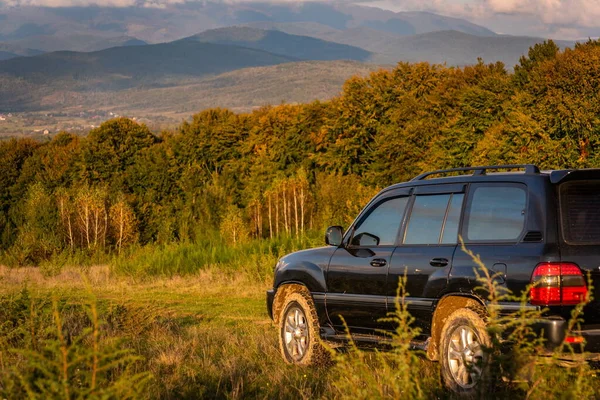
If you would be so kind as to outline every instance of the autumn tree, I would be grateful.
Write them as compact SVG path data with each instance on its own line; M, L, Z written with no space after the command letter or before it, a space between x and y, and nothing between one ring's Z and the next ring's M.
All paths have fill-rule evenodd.
M249 234L247 225L243 215L243 211L235 205L232 205L228 207L220 225L220 231L222 236L227 243L235 246L244 242L247 241Z

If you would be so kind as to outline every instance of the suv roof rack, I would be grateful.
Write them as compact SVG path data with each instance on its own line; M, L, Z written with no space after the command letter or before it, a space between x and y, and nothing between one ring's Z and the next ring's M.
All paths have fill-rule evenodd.
M513 169L524 169L526 174L540 174L540 169L536 166L532 164L516 164L514 165L502 165L484 166L468 167L439 170L424 173L412 179L411 181L416 181L423 180L427 177L433 175L456 172L460 172L473 171L472 176L481 175L485 175L488 170Z

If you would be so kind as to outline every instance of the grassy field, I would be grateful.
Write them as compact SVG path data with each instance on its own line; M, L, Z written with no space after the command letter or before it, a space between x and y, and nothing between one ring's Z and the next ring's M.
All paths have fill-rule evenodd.
M64 331L77 336L92 304L96 304L101 321L99 325L100 343L108 353L115 350L110 344L119 341L118 349L129 349L132 355L142 357L121 371L130 378L139 373L149 374L140 387L118 392L119 397L168 398L266 398L289 397L312 398L321 396L329 389L326 371L294 368L285 365L279 356L275 332L265 311L264 292L268 285L264 282L252 282L245 278L227 278L214 271L203 272L193 277L161 279L137 283L130 279L112 278L107 267L92 267L83 276L77 270L67 270L54 277L44 278L38 269L1 270L0 277L3 304L13 311L13 318L20 308L40 310L40 320L44 309L51 313L53 299L57 299ZM4 362L0 364L3 385L0 389L4 398L14 398L20 387L10 387L5 383L30 368L22 354L12 353L7 349L28 347L33 338L5 339L2 348ZM47 323L46 330L52 331L52 321L30 321L32 313L23 312L23 324L34 325ZM90 337L85 336L76 346L90 346ZM61 374L57 373L47 378L60 381ZM64 398L61 391L45 393ZM46 340L52 340L53 335L47 332ZM111 386L112 382L105 382L105 389ZM103 378L108 381L114 378L108 375ZM11 359L11 366L6 361L7 357ZM72 338L72 345L79 339Z
M0 395L4 398L103 398L228 399L401 398L453 398L440 386L438 364L426 360L418 353L408 350L407 341L414 332L407 325L399 330L393 352L364 351L352 348L344 352L333 352L334 362L327 366L303 368L286 365L279 354L276 329L267 315L264 297L272 278L268 273L257 273L255 265L246 266L234 256L223 260L232 266L228 269L219 264L170 276L159 272L156 276L130 275L117 263L110 266L65 267L60 271L42 268L0 269ZM480 398L597 398L600 390L594 371L585 366L566 369L544 361L528 362L528 378L506 383L505 372L498 370L494 384ZM270 264L278 256L267 252L262 261ZM152 252L144 252L140 262L150 263ZM190 257L189 250L181 250Z

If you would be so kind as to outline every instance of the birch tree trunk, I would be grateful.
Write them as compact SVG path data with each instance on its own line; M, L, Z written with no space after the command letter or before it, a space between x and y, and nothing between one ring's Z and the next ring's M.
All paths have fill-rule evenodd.
M288 214L288 209L287 192L285 184L283 187L283 207L284 219L284 223L286 234L289 234Z
M297 238L299 233L299 229L298 222L299 224L298 213L298 205L296 181L294 181L293 184L293 189L294 205L295 233Z
M272 218L272 197L270 192L268 195L268 211L269 231L269 235L270 239L273 239L273 235Z

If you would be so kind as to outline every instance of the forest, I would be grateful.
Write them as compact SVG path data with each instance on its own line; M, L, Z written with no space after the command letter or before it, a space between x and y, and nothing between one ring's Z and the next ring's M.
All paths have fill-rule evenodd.
M482 60L476 65L457 68L440 65L399 63L394 69L376 71L366 78L354 77L346 82L340 95L331 101L271 106L240 115L225 109L209 109L194 115L192 120L155 136L146 126L126 118L110 120L84 137L62 132L46 143L23 138L0 142L0 265L31 266L63 257L117 257L134 249L178 243L218 243L232 247L259 238L302 237L308 232L321 232L328 225L346 225L380 188L409 179L424 171L473 165L533 163L542 168L587 168L600 166L600 41L589 41L561 51L552 40L533 46L513 70L500 63L487 64Z

